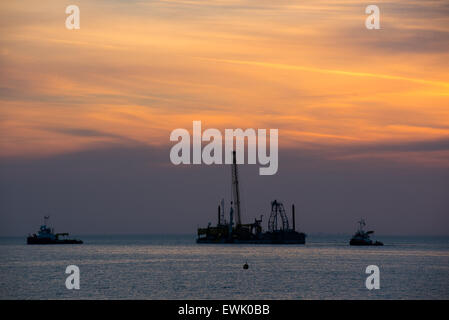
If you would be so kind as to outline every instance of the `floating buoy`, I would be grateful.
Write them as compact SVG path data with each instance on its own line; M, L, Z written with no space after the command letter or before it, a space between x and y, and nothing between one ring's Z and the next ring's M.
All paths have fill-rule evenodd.
M243 269L248 269L249 267L247 263L246 262L243 266Z

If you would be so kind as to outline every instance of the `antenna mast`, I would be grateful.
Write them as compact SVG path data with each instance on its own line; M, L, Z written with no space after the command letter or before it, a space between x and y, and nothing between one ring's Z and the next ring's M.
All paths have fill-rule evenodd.
M236 216L236 222L237 226L241 225L241 218L240 201L240 197L238 179L238 174L236 160L236 151L233 151L233 155L232 174L232 180L233 190L234 204Z
M364 227L366 226L365 220L363 218L358 222L359 224L359 231L364 231Z

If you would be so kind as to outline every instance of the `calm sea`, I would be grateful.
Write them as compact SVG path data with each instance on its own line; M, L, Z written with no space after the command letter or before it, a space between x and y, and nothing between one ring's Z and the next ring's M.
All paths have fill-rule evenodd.
M409 237L377 237L387 245L380 247L349 247L348 236L309 236L307 245L199 245L194 242L194 236L83 236L84 245L26 246L24 238L0 238L0 299L7 299L449 299L449 238ZM80 268L81 290L68 290L65 286L65 267L74 264ZM365 288L365 268L369 265L377 265L380 269L380 290L370 290ZM250 265L248 271L242 268L245 261Z

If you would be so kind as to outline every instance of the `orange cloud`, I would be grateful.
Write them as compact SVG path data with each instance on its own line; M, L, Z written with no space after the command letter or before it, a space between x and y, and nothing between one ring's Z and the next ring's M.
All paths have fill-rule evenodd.
M449 138L449 119L448 56L449 22L440 9L444 2L436 1L426 5L416 1L400 1L381 5L382 29L371 31L364 28L364 9L358 1L259 1L159 1L130 3L125 1L103 2L80 1L81 29L72 32L64 28L65 8L60 2L47 0L36 4L30 1L2 3L0 17L2 23L0 61L2 71L0 75L0 147L2 156L34 156L67 152L105 145L109 143L161 145L169 144L169 132L178 127L190 128L193 120L202 120L204 127L231 128L279 128L281 147L301 149L304 145L328 148L362 143L373 145L389 142L401 143ZM409 162L409 156L399 153L397 157Z

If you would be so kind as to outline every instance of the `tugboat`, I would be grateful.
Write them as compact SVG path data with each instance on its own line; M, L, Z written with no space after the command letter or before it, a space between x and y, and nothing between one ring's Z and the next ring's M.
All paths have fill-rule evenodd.
M271 214L268 223L268 232L262 232L262 215L259 220L255 219L253 223L244 224L241 220L241 215L239 185L235 151L233 151L232 178L232 185L233 201L230 208L229 222L225 221L224 214L224 199L218 207L218 224L214 227L210 224L205 228L198 228L197 235L198 233L197 243L224 243L247 244L305 244L306 234L295 230L295 208L292 204L292 226L290 224L286 213L283 204L275 200L271 202Z
M364 227L366 226L364 219L362 219L357 223L359 223L359 227L358 231L354 234L350 241L350 245L359 246L383 246L383 243L378 241L373 242L370 238L370 234L374 234L374 231L364 231Z
M54 233L54 229L47 227L47 223L50 216L44 216L44 224L40 226L40 230L39 230L37 235L35 234L27 236L27 244L82 244L83 241L76 239L68 239L68 233Z

